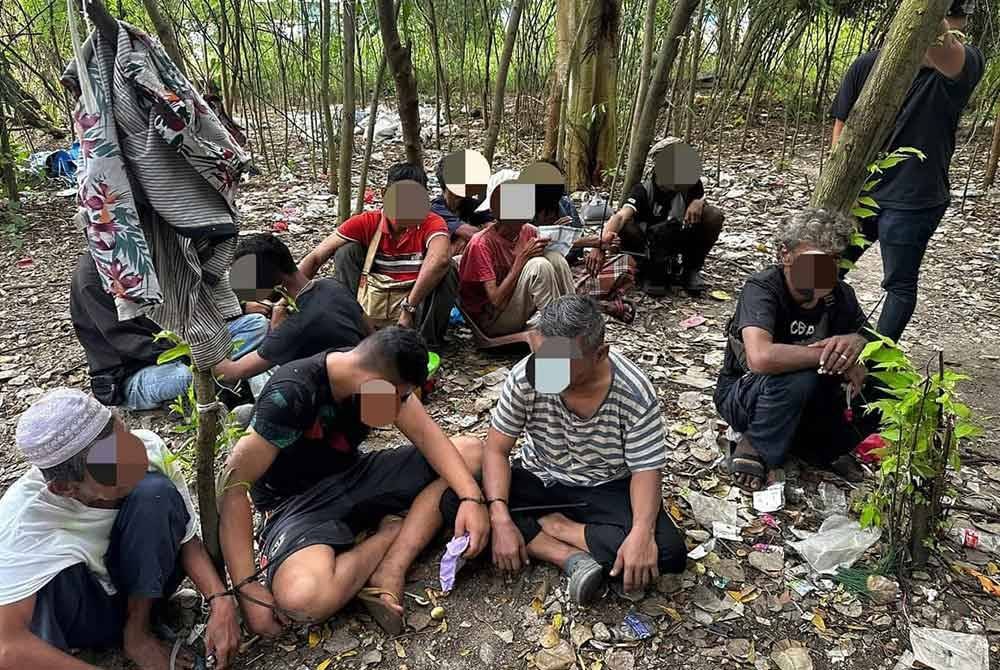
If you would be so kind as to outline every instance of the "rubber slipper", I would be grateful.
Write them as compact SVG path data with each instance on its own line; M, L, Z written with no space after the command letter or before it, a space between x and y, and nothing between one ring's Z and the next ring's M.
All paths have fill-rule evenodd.
M744 454L738 456L734 454L731 459L730 470L730 474L734 479L734 483L746 492L753 492L761 490L767 482L767 477L768 473L766 465L760 457L756 455ZM757 487L755 488L749 484L738 484L734 478L738 475L744 475L752 478L751 482L757 482Z
M396 594L381 588L373 587L365 587L356 595L368 612L385 632L391 636L397 636L403 632L403 616L389 605L381 596L389 596L396 605L401 605L399 598Z

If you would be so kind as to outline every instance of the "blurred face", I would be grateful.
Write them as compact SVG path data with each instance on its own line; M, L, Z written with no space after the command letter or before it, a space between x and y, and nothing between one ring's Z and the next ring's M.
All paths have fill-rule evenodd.
M413 228L419 226L424 220L430 210L430 204L428 192L420 183L410 180L403 180L392 183L386 190L384 197L384 213L389 222L400 228Z
M655 184L664 191L686 191L695 185L701 177L702 165L702 159L696 150L685 142L676 142L665 147L655 156L653 173Z
M555 336L547 337L538 335L533 343L534 350L527 367L529 381L538 393L557 394L569 389L585 384L593 378L601 361L607 355L608 345L602 345L595 350L588 352L583 349L579 338L573 339Z
M362 422L369 427L377 428L386 427L394 424L403 403L407 401L413 392L413 387L408 384L395 384L383 379L372 379L362 383L360 389L360 417Z
M792 251L786 251L781 255L786 280L791 292L798 302L805 304L825 297L832 292L838 280L839 255L827 254L809 244L801 244Z
M148 471L148 457L144 446L140 439L131 433L119 418L115 416L115 428L111 435L96 441L88 448L86 467L83 482L50 482L49 487L53 493L77 500L85 505L93 507L114 508L132 492Z

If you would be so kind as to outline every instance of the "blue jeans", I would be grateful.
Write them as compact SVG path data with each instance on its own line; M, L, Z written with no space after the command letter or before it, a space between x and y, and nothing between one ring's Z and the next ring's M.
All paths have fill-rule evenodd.
M918 281L921 263L930 239L936 230L947 208L947 204L936 207L918 210L881 209L876 217L863 221L861 230L870 242L880 241L884 275L882 287L887 293L878 324L878 332L898 342L910 319L917 304ZM851 246L843 256L854 262L863 254L863 250Z
M145 410L154 409L186 393L192 381L191 371L183 362L176 360L166 364L149 366L139 370L128 378L124 385L124 401L123 406L131 410ZM229 321L227 327L234 341L243 341L234 354L234 360L256 349L268 331L268 320L261 314L247 314Z
M108 574L118 593L110 597L83 562L64 569L36 594L36 603L30 626L34 634L59 649L120 647L126 615L126 605L128 597L158 599L172 595L184 577L178 557L190 516L181 496L169 478L159 473L149 473L125 499L112 527L109 548L104 558Z

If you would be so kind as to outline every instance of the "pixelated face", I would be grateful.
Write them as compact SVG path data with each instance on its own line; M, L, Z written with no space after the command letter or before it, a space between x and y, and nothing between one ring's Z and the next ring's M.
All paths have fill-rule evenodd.
M467 149L454 152L445 157L442 169L448 191L459 199L469 198L481 203L485 199L487 186L490 175L490 168L489 163L483 155L477 151Z
M559 218L558 202L565 190L565 180L561 172L552 164L545 162L536 162L526 167L519 175L517 182L531 185L534 189L534 195L535 205L532 220L535 225L549 225Z
M558 336L549 337L539 336L533 342L534 351L530 357L526 366L526 371L529 381L537 392L547 394L558 394L563 392L589 371L587 356L583 355L577 340Z
M507 224L526 223L533 219L535 211L535 190L533 184L518 183L512 180L501 184L495 188L491 196L490 208L498 222Z
M412 386L406 385L396 385L386 380L380 379L372 379L361 384L360 391L360 419L365 425L375 428L387 427L394 424L399 413L402 403L408 400L413 390Z
M791 252L786 252L783 256L783 260L786 270L786 275L792 288L807 298L822 298L832 292L838 280L838 271L839 259L836 255L827 254L809 245L803 244Z
M70 485L70 496L85 504L99 506L103 503L113 503L119 501L132 492L145 475L149 466L147 452L140 439L128 431L124 423L116 417L114 430L109 436L94 442L87 454L84 480Z
M702 160L698 152L688 144L683 142L677 142L664 147L656 156L654 160L654 179L657 186L664 190L677 191L684 191L695 185L701 177L702 169Z
M410 180L402 180L393 183L386 190L384 196L384 213L387 219L395 225L404 228L411 228L419 226L424 220L430 210L430 200L426 189L420 183Z
M230 269L230 281L232 289L241 301L246 302L269 300L275 298L275 286L263 286L259 276L256 255L248 254L234 261Z

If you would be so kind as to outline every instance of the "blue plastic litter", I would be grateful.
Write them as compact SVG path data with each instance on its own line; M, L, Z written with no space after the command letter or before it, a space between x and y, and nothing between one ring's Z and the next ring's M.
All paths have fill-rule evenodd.
M449 322L450 325L464 325L464 320L460 311L457 307L453 307L450 313Z

